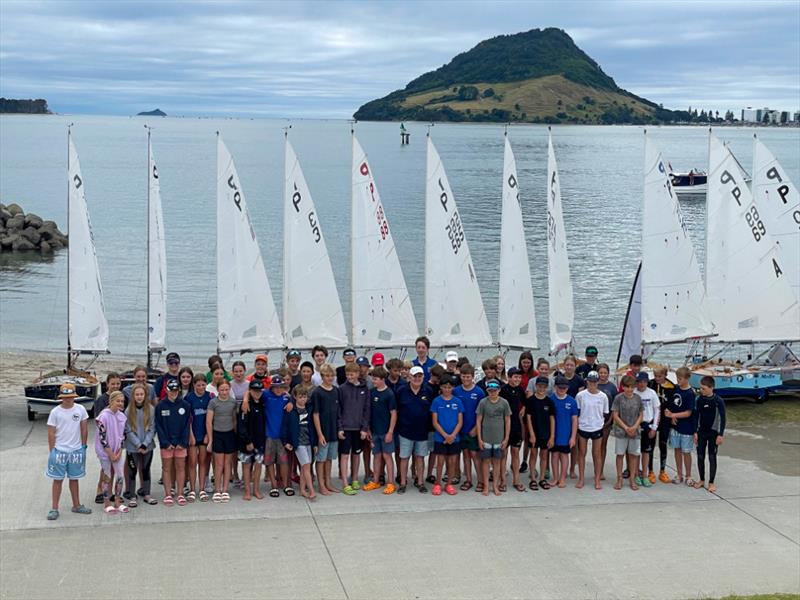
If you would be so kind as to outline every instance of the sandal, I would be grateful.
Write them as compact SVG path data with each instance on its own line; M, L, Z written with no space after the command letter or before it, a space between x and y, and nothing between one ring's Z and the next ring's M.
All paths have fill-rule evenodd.
M277 488L274 488L269 491L269 496L273 498L278 498L280 494Z
M400 494L405 494L406 492L406 485L400 485L397 489L397 493Z
M680 477L677 476L673 478L671 482L674 484L680 484L684 482L684 478Z
M514 484L513 486L517 491L521 492L525 492L527 491L524 485L520 483L516 483L518 484Z
M157 505L158 501L155 499L151 497L147 496L148 497L144 497L144 503L150 505Z
M288 486L283 489L285 495L290 497L295 495L295 492L293 488L289 486Z
M166 495L163 501L163 504L167 506L172 506L174 503L173 497L170 495Z
M483 484L482 482L478 482L476 485L475 490L477 492L483 492L484 489Z
M442 488L440 484L434 484L431 494L435 496L440 496L442 492Z
M57 520L59 516L59 511L55 509L53 509L48 512L47 516L47 520Z
M692 487L696 487L696 482L692 478L688 478L685 482L687 486Z
M228 492L225 492L221 493L221 502L224 503L228 503L230 500L230 495Z
M199 494L199 500L202 502L206 502L210 499L209 498L208 494L203 490L201 490Z
M472 488L473 485L472 482L468 480L461 484L459 489L463 491L467 491Z
M94 500L95 504L103 504L104 502L104 497L102 493L97 495L96 496Z
M539 483L539 487L544 490L548 490L552 487L548 481L546 480L541 480Z
M127 505L121 504L117 509L118 512L121 513L128 513L131 511L130 510Z
M107 514L115 514L118 512L116 508L114 506L110 505L104 508L104 512Z
M196 495L194 491L190 491L186 496L186 500L190 503L192 503L196 501Z
M396 490L394 484L390 483L384 488L383 493L385 495L389 495L393 494Z
M428 483L432 484L436 482L434 475L430 475L424 480Z
M535 491L539 489L539 486L535 480L531 480L529 484L529 489Z
M424 485L422 485L418 487L419 492L423 494L427 493L428 491L427 487Z
M87 515L92 513L92 510L88 508L81 504L79 505L71 508L71 512L78 514L87 514Z
M347 485L342 489L342 493L346 495L351 496L358 494L357 490L352 487L352 485Z
M221 501L221 493L217 492L215 492L212 497L212 502L215 503L220 503Z
M500 484L498 487L498 488L501 493L505 493L507 490L507 486L504 484Z
M177 504L180 506L184 506L187 504L187 500L186 499L183 495L179 495L177 498Z
M133 498L128 502L128 507L131 508L136 508L138 505L137 499Z
M460 478L461 477L457 476L450 481L450 482L453 486L457 486L460 482Z

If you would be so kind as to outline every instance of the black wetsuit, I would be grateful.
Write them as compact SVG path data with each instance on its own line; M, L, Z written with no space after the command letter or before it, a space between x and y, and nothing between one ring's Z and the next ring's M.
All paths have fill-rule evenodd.
M665 471L668 452L668 441L670 433L670 428L671 420L665 417L664 412L666 405L667 397L671 396L674 392L675 388L674 384L666 380L664 385L658 384L654 379L647 383L649 387L655 391L659 397L660 407L660 417L658 431L658 442L660 458L660 471ZM649 455L649 468L652 473L653 470L654 452Z
M695 410L693 414L696 421L697 447L697 458L700 480L705 482L705 456L707 450L709 462L709 473L708 484L714 484L717 467L717 436L723 436L726 423L726 414L724 401L717 394L710 396L697 395Z

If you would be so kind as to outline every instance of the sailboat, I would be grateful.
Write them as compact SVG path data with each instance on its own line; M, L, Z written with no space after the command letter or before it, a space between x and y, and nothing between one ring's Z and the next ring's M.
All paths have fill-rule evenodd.
M352 296L351 313L351 341L354 346L368 348L387 348L413 345L418 334L417 323L389 224L366 154L352 131L352 205L351 260L351 292Z
M572 352L574 319L573 292L570 273L566 234L563 217L559 175L551 137L549 133L548 138L547 194L548 282L550 353L556 357L561 350Z
M491 334L473 264L456 202L440 157L428 132L427 148L425 223L425 292L426 334L434 347L489 347L492 343Z
M506 131L505 135L501 219L500 272L497 344L506 348L523 349L538 348L534 302L528 255L523 222L515 158Z
M98 355L108 353L108 325L105 313L101 283L92 230L85 197L84 182L76 149L68 129L68 160L67 164L68 184L68 225L69 241L67 258L68 284L68 310L67 366L63 371L47 373L24 389L27 405L27 420L34 420L37 411L48 411L59 403L57 399L60 386L65 383L73 383L79 397L74 401L85 406L91 415L99 387L99 382L93 374L76 366L79 358L84 355L94 356L88 367Z
M641 289L641 276L642 262L640 261L635 275L623 326L616 362L616 372L623 375L631 356L642 353L642 330L641 325L642 321L641 306L642 302Z
M231 155L218 133L217 144L217 310L218 330L217 353L242 353L254 351L284 348L284 339L254 228L251 222L243 189Z
M342 308L320 222L314 203L297 157L286 133L285 145L284 230L283 333L286 345L294 349L310 349L317 345L323 345L329 348L344 348L347 344L347 332Z

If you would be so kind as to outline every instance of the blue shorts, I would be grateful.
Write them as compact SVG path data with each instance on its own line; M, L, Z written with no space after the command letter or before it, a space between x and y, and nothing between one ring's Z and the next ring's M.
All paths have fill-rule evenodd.
M669 440L669 444L673 449L677 449L684 453L691 453L694 447L693 436L688 434L681 434L675 430L671 430Z
M332 460L338 457L338 441L328 441L327 445L319 444L315 459L317 463Z
M71 480L76 480L85 477L86 451L82 448L69 452L64 452L54 448L49 455L46 476L52 479L61 480L67 478Z
M427 440L419 441L410 440L398 435L398 441L400 449L400 459L407 459L412 455L419 457L424 457L428 455L430 451L430 447Z
M373 443L372 452L373 455L382 454L390 454L394 453L395 449L395 444L394 435L391 442L387 443L385 441L385 434L383 435L374 435L372 439L372 445Z

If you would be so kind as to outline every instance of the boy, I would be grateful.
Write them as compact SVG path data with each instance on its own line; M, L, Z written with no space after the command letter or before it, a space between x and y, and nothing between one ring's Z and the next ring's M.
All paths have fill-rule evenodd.
M433 451L435 441L434 430L432 419L432 415L428 413L428 435L429 455L426 482L432 484L436 483L436 479L433 473L435 462L435 457ZM427 385L431 393L431 401L440 395L440 382L446 371L444 367L437 363L429 370Z
M488 396L488 392L486 387L487 382L497 378L497 364L495 360L491 358L483 360L481 366L484 376L476 385Z
M523 441L522 430L522 424L525 412L524 404L525 400L525 390L521 388L522 372L516 367L511 367L508 371L509 382L502 386L500 394L508 403L512 411L510 423L510 433L508 445L510 449L512 473L512 485L517 491L524 492L526 488L519 482L520 468L520 449ZM501 491L506 491L506 454L504 453L501 465Z
M331 479L332 463L333 458L338 455L337 422L338 417L340 392L339 388L334 386L336 375L334 368L328 364L324 364L320 369L322 383L314 388L311 394L311 401L313 408L313 422L317 435L318 447L315 458L319 492L325 496L341 491L333 486Z
M377 489L381 487L379 480L385 464L386 468L386 487L382 493L389 495L396 491L394 484L394 467L392 456L395 450L394 431L397 420L397 407L394 392L385 384L389 373L381 366L376 366L371 372L373 387L370 393L370 432L372 452L374 458L373 477L371 481L365 485L364 490L369 491Z
M92 510L80 503L79 494L79 479L85 476L85 469L88 432L88 414L83 406L74 402L78 396L73 384L66 383L60 386L58 398L62 402L50 412L47 423L49 454L46 475L53 480L52 487L52 507L47 516L47 520L56 520L59 516L59 504L64 478L68 478L72 505L71 512L79 514L91 514Z
M367 389L359 380L361 370L358 364L351 363L345 366L346 382L339 387L340 393L337 426L339 445L339 469L343 493L350 496L355 495L360 488L358 477L361 453L363 448L363 441L368 437L370 417L369 413L370 407Z
M622 378L621 385L624 391L615 397L611 409L614 424L612 434L615 438L615 447L617 478L613 489L620 490L623 482L623 457L627 455L627 469L632 474L636 472L636 467L640 453L640 427L643 416L643 407L641 398L634 391L635 379L631 376L627 375ZM638 490L638 485L632 475L629 480L631 490Z
M477 408L477 418L476 423L478 440L481 456L481 481L477 489L486 497L489 492L489 466L490 461L495 474L493 480L493 491L496 496L501 495L499 474L501 469L502 457L507 447L510 433L511 409L506 400L500 397L500 382L494 378L485 382L488 396L480 401Z
M336 367L336 381L338 386L343 385L347 379L345 371L347 364L355 363L357 355L356 350L352 348L346 348L342 354L344 361L344 365Z
M263 393L264 398L266 419L266 436L264 462L266 466L271 488L269 492L270 497L275 498L279 496L279 483L283 485L283 491L286 496L293 496L294 492L289 479L289 458L286 450L281 440L281 428L286 414L294 408L287 393L288 386L281 377L276 375L272 377L269 391ZM277 478L277 468L280 473L280 483Z
M300 466L299 490L301 496L313 501L317 497L314 491L311 470L311 461L314 450L317 444L313 422L313 418L309 412L307 404L309 397L309 388L303 384L293 388L294 409L283 417L281 429L281 440L288 452L294 452Z
M596 491L602 489L601 481L602 465L602 440L604 424L609 414L609 403L606 394L599 390L598 385L600 377L596 371L590 371L586 376L587 389L579 391L576 400L579 408L578 431L579 463L579 480L575 487L581 489L585 482L585 471L586 455L590 439L594 474L594 483Z
M714 493L717 489L714 481L717 468L717 447L723 443L726 418L725 401L714 392L715 383L713 377L705 376L700 380L700 394L697 398L695 414L696 428L694 435L694 441L697 447L697 456L699 476L699 481L693 486L697 489L703 488L705 484L705 457L707 448L709 460L709 470L708 491Z
M648 387L649 377L646 372L640 372L636 378L636 393L642 399L643 409L643 419L641 425L641 469L636 479L636 483L645 487L651 487L656 481L656 476L652 469L652 455L655 448L656 434L659 425L660 411L660 405L658 397L655 391Z
M397 432L400 449L400 486L397 490L399 494L404 494L406 490L409 458L413 455L416 476L415 485L421 493L428 493L421 476L424 469L424 460L430 450L428 442L428 425L430 421L431 391L424 383L424 372L421 366L415 365L410 368L409 375L410 380L408 384L399 387L396 397L398 410Z
M548 469L549 450L554 446L555 422L555 405L548 394L549 380L547 376L540 375L532 380L534 387L534 395L526 400L526 421L529 438L531 442L530 471L530 490L536 490L540 487L545 490L550 489L546 473ZM539 474L541 478L537 485L535 466L538 452L539 458Z
M253 494L258 500L264 498L259 489L260 485L261 466L264 458L266 442L266 422L265 407L263 395L263 377L256 376L248 383L248 391L247 402L243 402L239 411L237 423L237 432L239 440L238 449L238 458L241 463L244 482L244 493L243 500L250 501Z
M371 368L370 361L366 356L361 356L356 359L356 363L359 367L359 381L369 389L372 387L372 382L369 376L370 368Z
M629 359L629 366L626 375L633 377L634 381L639 372L641 372L643 365L643 359L641 355L631 355ZM623 392L621 382L618 390L621 394L622 390Z
M271 382L271 378L268 372L268 356L265 354L260 354L255 357L254 366L254 372L247 376L247 382L257 379L261 380L263 388L269 389Z
M592 345L586 347L585 354L585 362L580 365L576 368L576 373L581 377L585 379L589 372L593 371L597 371L598 363L597 364L598 356L598 350L596 346Z
M286 355L286 364L288 372L287 376L290 382L290 389L292 389L301 382L300 366L301 360L301 352L297 350L289 350Z
M402 377L403 361L397 358L392 358L386 363L385 367L388 371L388 376L386 380L386 384L392 391L396 393L399 386L407 383Z
M315 364L314 373L312 376L312 385L320 385L322 381L321 373L318 370L326 363L329 353L326 347L322 345L315 345L312 350L312 358Z
M553 483L560 488L565 488L571 449L576 446L576 442L578 418L578 408L576 400L567 394L569 383L565 377L559 375L555 378L554 385L555 391L552 398L555 409L555 430L554 443L551 449L551 454L553 465Z
M430 341L428 337L424 336L419 336L415 342L415 349L417 357L413 359L411 366L419 366L423 369L424 379L423 383L428 383L429 377L429 372L432 367L438 364L436 361L428 356L430 345Z
M654 379L649 382L648 386L655 391L659 398L658 444L660 457L660 472L657 479L663 483L671 483L671 479L666 472L667 448L670 431L670 420L664 416L664 411L666 407L668 398L672 397L674 393L675 387L673 383L667 379L667 367L660 366L653 369ZM651 453L650 460L650 469L652 472L654 459Z
M434 453L436 457L437 479L432 490L432 495L438 496L442 494L441 482L443 478L443 468L446 459L448 473L452 476L456 470L456 461L460 452L460 444L459 433L463 425L463 416L464 408L459 399L453 396L454 379L450 374L446 374L441 377L440 388L440 395L431 404L432 421L434 429ZM445 487L445 492L450 495L455 495L458 491L449 481Z
M467 363L461 367L461 378L462 384L454 389L454 395L460 399L464 409L461 439L461 447L463 455L465 480L460 487L463 492L472 488L473 484L472 476L473 464L475 465L476 482L481 480L481 470L478 445L476 412L479 402L486 397L484 391L475 385L474 380L475 369L472 365Z
M445 365L446 373L450 375L453 380L454 387L461 385L461 381L459 373L459 357L457 352L453 351L447 351L446 356Z
M670 420L671 426L669 445L674 449L677 475L672 481L674 484L685 483L691 486L696 485L691 476L693 437L695 427L693 415L695 408L695 393L689 383L691 372L687 367L681 367L676 370L678 386L668 401L664 411L664 417Z

